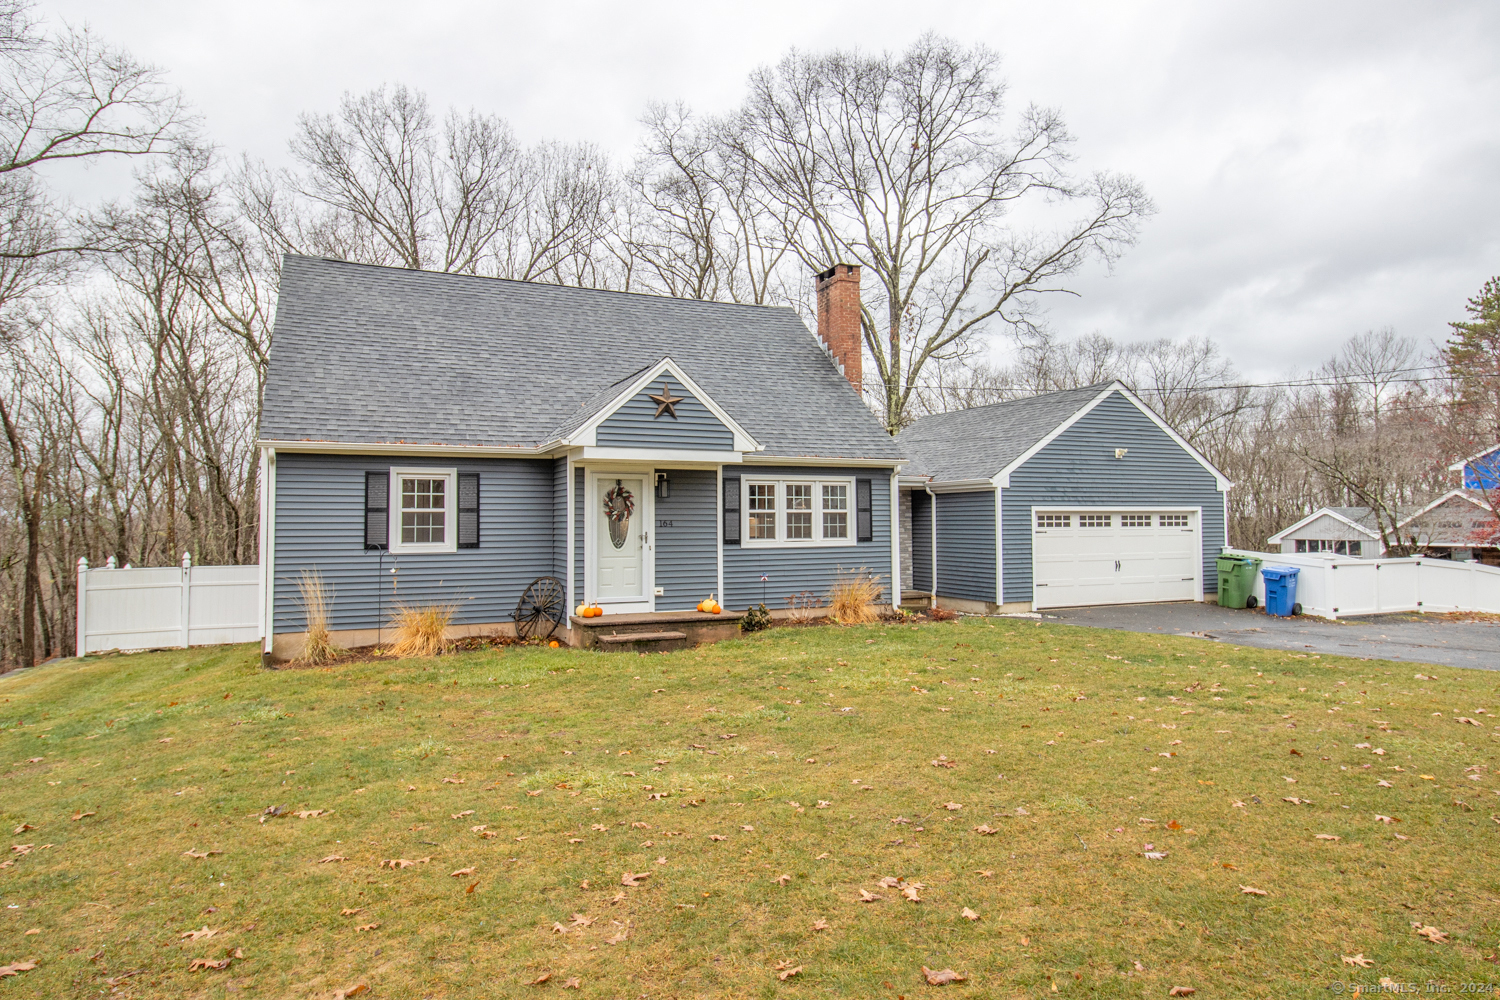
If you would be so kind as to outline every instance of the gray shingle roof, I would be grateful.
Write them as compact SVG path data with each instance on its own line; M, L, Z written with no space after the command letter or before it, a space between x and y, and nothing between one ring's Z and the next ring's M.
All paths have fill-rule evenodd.
M792 309L705 302L366 265L289 255L284 263L260 432L265 440L534 447L547 442L613 397L610 389L668 355L761 444L769 457L900 459L897 447Z
M938 482L990 479L1110 386L1111 382L923 417L902 430L896 442L910 461L903 473L926 475Z

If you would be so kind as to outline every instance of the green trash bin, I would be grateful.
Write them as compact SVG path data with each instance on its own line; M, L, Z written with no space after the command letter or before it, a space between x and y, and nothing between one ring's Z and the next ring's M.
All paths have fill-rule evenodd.
M1240 609L1257 607L1257 599L1252 595L1257 573L1261 565L1261 560L1251 557L1222 554L1217 557L1218 587L1218 602L1221 607Z

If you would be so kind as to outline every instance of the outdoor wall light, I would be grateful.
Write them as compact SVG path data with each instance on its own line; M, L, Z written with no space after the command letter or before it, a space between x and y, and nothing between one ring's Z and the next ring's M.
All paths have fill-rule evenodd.
M1114 453L1117 460L1124 458L1128 452L1128 449L1124 448L1116 448Z
M656 479L656 488L655 495L658 500L666 500L670 498L670 484L665 474L658 473Z

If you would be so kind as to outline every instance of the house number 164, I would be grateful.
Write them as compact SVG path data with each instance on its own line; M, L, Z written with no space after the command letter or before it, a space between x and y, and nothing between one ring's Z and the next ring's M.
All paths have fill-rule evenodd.
M656 525L659 528L669 528L673 527L673 520L657 520Z

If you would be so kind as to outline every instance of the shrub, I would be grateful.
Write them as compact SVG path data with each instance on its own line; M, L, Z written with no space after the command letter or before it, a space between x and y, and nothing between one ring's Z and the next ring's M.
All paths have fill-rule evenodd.
M400 604L392 615L391 626L395 633L389 652L397 657L430 657L442 652L446 645L445 632L456 609L456 605L415 607Z
M341 651L332 643L329 628L329 612L334 596L333 586L324 582L318 570L303 570L298 581L299 603L304 613L306 638L302 660L311 664L325 664L334 660Z
M786 597L786 601L790 610L789 618L793 621L801 623L810 622L821 615L821 601L813 591L803 591Z
M877 616L873 603L882 593L881 577L862 567L856 571L841 572L830 590L828 599L832 609L832 618L845 625L866 624L875 621Z
M745 632L755 632L769 628L771 624L771 614L766 605L763 603L750 608L740 622L740 629Z

